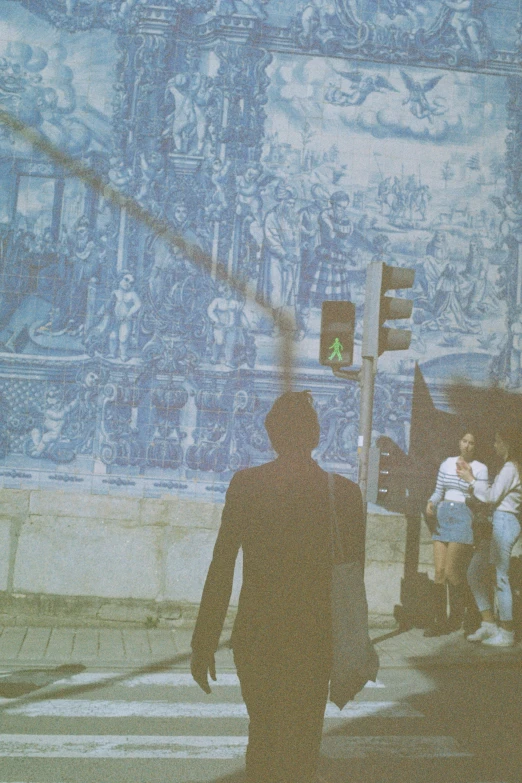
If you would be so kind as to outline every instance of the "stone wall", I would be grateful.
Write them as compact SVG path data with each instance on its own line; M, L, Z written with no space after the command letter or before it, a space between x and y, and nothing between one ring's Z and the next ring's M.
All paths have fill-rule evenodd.
M198 603L220 521L222 503L191 502L168 496L158 499L113 497L50 491L5 489L0 491L0 588L12 609L14 599L38 597L38 606L46 596L45 612L53 614L52 603L66 608L70 620L74 620L75 604L79 614L85 614L88 606L101 621L155 616L154 605L164 607L175 621L193 618ZM370 513L368 519L366 577L370 613L377 617L391 616L395 604L399 603L406 548L406 522L402 515ZM421 539L419 571L431 569L431 548L425 527ZM232 600L233 607L237 602L241 578L241 561L239 557ZM61 601L57 598L75 597L76 601ZM104 598L112 605L112 609L104 608ZM181 608L178 614L172 612L173 604Z

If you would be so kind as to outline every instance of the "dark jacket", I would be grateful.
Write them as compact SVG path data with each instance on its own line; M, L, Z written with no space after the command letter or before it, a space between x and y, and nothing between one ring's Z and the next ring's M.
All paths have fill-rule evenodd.
M329 657L331 649L331 552L330 511L327 474L310 458L297 461L279 457L276 461L235 473L228 489L220 528L204 588L197 621L192 640L193 651L213 654L217 649L231 594L235 562L239 548L243 548L243 580L231 644L235 651L255 655L298 658L305 660ZM346 559L364 561L364 528L362 498L359 487L348 479L335 475L335 502Z

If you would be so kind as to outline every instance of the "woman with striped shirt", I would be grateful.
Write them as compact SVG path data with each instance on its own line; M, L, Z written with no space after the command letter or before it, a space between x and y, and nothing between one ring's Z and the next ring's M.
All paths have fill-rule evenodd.
M494 443L495 451L504 464L490 488L487 483L480 482L473 466L463 464L457 467L458 476L466 482L475 496L480 500L494 506L491 541L484 541L478 546L468 569L468 580L482 617L482 624L476 632L466 637L469 641L482 643L492 647L510 647L514 645L512 593L509 578L510 556L521 530L518 517L522 501L522 488L520 474L522 463L521 433L511 428L497 432ZM490 564L496 568L496 594L499 618L499 626L495 623L489 578Z
M473 542L472 515L465 501L470 494L469 483L457 474L457 467L469 466L477 482L482 482L487 488L488 478L487 466L473 459L475 448L475 436L467 430L459 440L459 456L449 457L440 466L435 490L427 504L426 513L427 517L436 517L436 525L432 537L434 548L435 575L433 592L434 598L433 622L424 632L424 636L438 636L459 629L463 620L465 606L466 582L466 569L469 559ZM446 611L446 580L449 591L450 614L448 619Z

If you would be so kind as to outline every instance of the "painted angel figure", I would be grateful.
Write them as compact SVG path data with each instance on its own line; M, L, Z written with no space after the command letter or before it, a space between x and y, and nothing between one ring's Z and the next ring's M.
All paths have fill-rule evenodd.
M224 162L219 158L215 158L211 164L210 181L213 187L213 191L210 196L207 208L207 216L218 221L229 205L226 192L226 188L228 181L231 161Z
M408 97L403 100L403 105L409 105L410 111L413 115L419 119L427 118L429 122L433 122L433 117L444 113L448 110L441 99L435 99L430 102L425 94L432 90L439 82L443 78L443 74L424 81L417 81L400 69L401 76L409 93Z
M248 165L243 173L236 176L237 199L236 210L236 214L241 217L251 216L256 223L262 224L262 209L263 205L262 192L271 181L275 179L274 175L270 174L263 174L263 168L258 164L253 163Z
M166 118L167 127L163 132L163 136L171 136L176 153L200 155L203 151L208 132L209 122L206 109L210 98L210 84L211 80L198 73L178 73L167 82L167 93L174 101L174 109Z
M87 341L94 345L108 334L109 338L109 358L116 358L118 354L121 361L125 362L128 358L128 345L131 336L134 318L142 306L141 299L134 289L134 276L128 272L123 272L120 278L118 288L112 292L109 300L102 308L98 314L101 320L88 336Z
M141 204L146 203L149 199L154 198L155 192L155 187L161 175L163 167L163 162L161 154L153 150L146 155L142 152L140 155L140 167L142 176L140 186L135 198Z
M71 402L66 402L64 398L63 393L59 386L53 386L48 389L45 400L44 408L42 412L42 421L40 425L33 428L31 432L31 445L29 451L30 456L36 458L41 456L59 440L66 424L69 416L79 404L79 397L74 398Z
M485 7L483 2L481 3L476 0L442 0L449 17L449 24L455 32L462 50L470 55L477 62L483 61L486 56L486 48L485 27L481 17Z
M350 82L350 86L346 92L336 88L328 90L324 97L326 101L336 105L345 106L357 106L362 105L368 96L373 92L398 91L388 80L379 74L373 75L369 75L356 71L352 72L340 71L335 71Z

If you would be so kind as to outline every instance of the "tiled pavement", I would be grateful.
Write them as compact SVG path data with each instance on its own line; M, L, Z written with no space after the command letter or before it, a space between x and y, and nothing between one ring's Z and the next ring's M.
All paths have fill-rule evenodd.
M39 627L7 626L0 629L0 666L11 667L54 666L68 664L80 664L89 668L116 667L120 669L148 668L186 668L189 659L191 631L187 629L159 629ZM452 666L474 664L481 665L522 664L522 649L520 645L510 649L493 650L466 642L462 631L436 638L425 639L421 629L412 629L407 631L374 629L371 633L380 657L381 668L398 667ZM226 669L234 668L231 651L225 647L217 653L217 666ZM225 632L222 641L228 638Z

